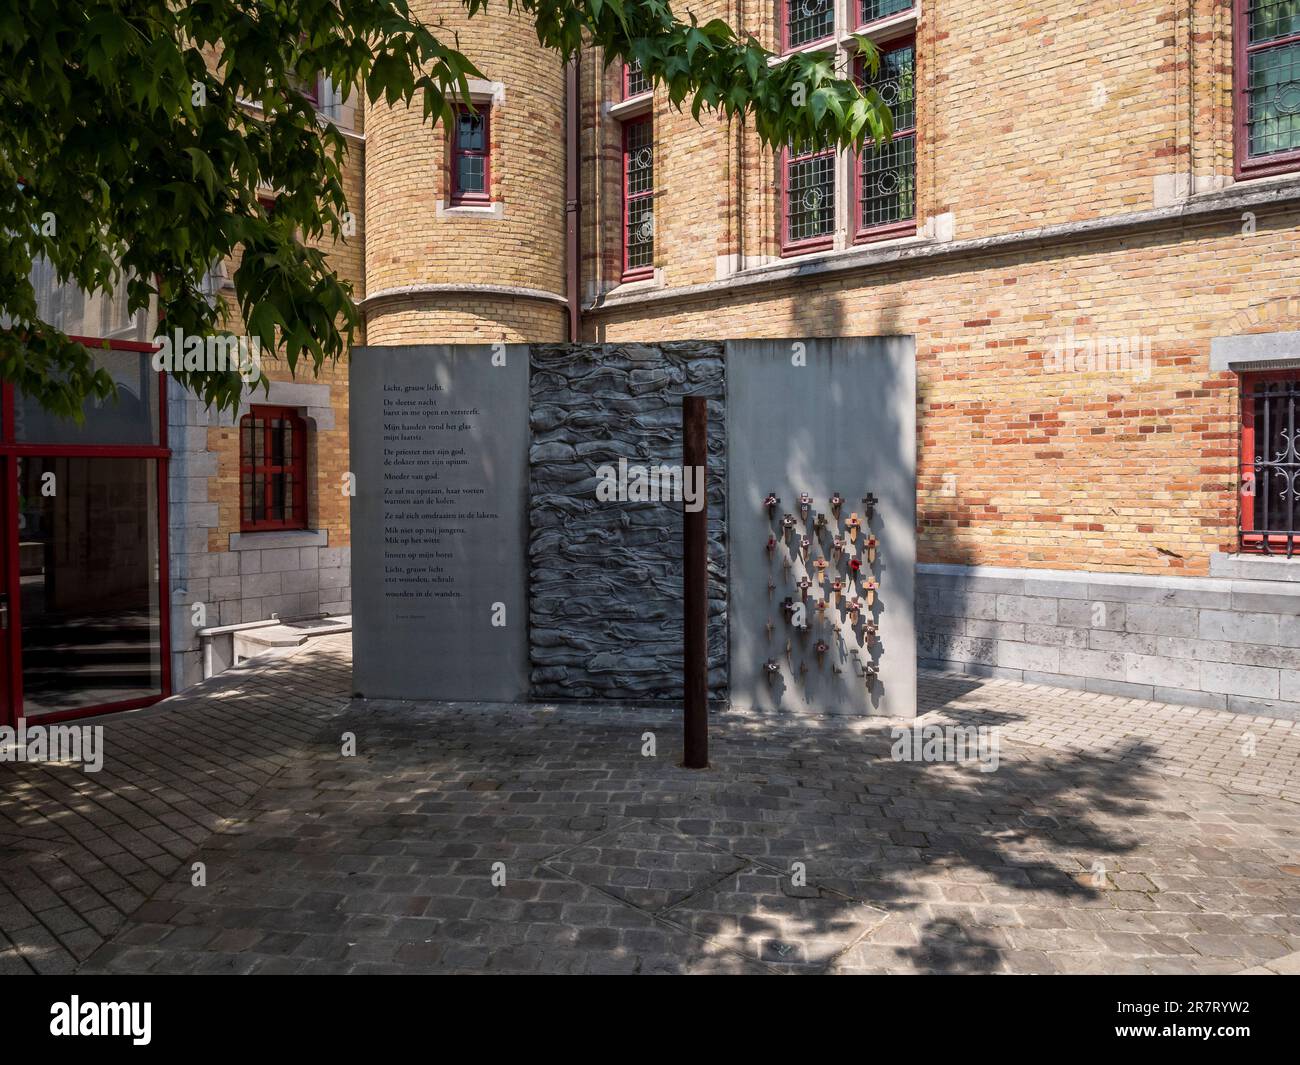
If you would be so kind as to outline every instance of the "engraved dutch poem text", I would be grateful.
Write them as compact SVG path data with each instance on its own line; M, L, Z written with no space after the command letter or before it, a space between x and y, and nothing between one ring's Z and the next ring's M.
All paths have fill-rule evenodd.
M464 582L469 579L463 554L471 538L490 538L491 532L484 524L498 521L499 513L489 509L488 490L482 480L482 464L474 453L480 417L479 407L459 408L441 384L427 383L389 383L384 386L382 421L383 473L383 581L385 598L393 607L408 607L399 617L424 618L425 614L409 608L432 601L457 601L465 597Z

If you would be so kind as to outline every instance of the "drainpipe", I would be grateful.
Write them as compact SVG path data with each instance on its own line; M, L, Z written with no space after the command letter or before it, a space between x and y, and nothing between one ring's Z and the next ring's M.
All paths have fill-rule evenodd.
M580 125L580 55L576 50L566 67L566 166L565 189L566 239L566 290L569 324L569 341L575 343L580 340L581 295L580 290Z

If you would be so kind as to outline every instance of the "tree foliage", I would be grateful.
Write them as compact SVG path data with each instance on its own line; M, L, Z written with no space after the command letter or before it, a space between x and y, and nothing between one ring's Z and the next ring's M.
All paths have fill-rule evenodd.
M0 375L56 413L79 417L87 397L108 398L114 383L83 347L42 316L30 278L34 260L47 259L59 279L90 294L124 289L131 312L156 304L168 330L203 337L228 330L222 301L204 292L203 279L211 267L238 252L233 289L247 331L297 373L345 354L360 318L350 287L309 242L345 238L351 229L342 177L348 139L303 89L321 74L333 84L391 104L419 101L426 121L449 118L451 104L468 97L468 78L484 76L465 55L417 17L403 0L40 0L0 10L0 262ZM535 21L538 40L564 58L594 42L609 61L635 60L679 108L743 118L770 146L808 140L847 146L888 136L890 119L883 102L838 75L828 54L797 54L776 65L767 50L722 22L680 18L662 0L498 0ZM209 404L235 408L246 383L233 371L178 371L173 375ZM487 0L462 0L471 18L487 10ZM274 211L258 197L268 189L275 193Z

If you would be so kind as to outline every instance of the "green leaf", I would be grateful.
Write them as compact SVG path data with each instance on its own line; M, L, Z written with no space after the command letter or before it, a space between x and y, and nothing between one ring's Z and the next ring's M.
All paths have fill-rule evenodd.
M0 311L22 327L0 330L0 376L55 411L77 416L88 396L113 394L112 377L96 371L85 350L43 319L31 278L33 259L47 258L59 277L94 296L122 286L116 268L125 269L128 314L156 304L168 324L194 334L217 329L227 314L226 300L210 303L200 294L203 275L213 262L233 262L234 311L295 372L313 372L346 353L361 320L350 285L324 254L300 241L338 235L340 216L349 209L342 168L349 142L329 120L322 122L292 76L315 69L374 104L410 105L418 92L425 122L449 121L449 99L467 96L469 81L485 77L440 22L423 23L403 0L41 0L0 6L0 231ZM811 133L842 144L887 135L893 121L876 92L861 95L836 77L831 57L797 55L770 65L771 55L749 34L739 35L721 18L676 17L664 0L505 0L507 10L533 21L540 44L566 57L580 45L603 49L608 61L634 57L674 106L702 119L707 110L748 121L770 147ZM180 374L176 379L209 404L237 405L241 392L237 376ZM259 189L279 191L279 209L270 220L255 205ZM789 90L796 79L807 85L810 107L794 107ZM489 10L488 0L463 0L462 9L473 20ZM41 233L38 221L46 210L59 220L56 233ZM878 50L859 37L867 63L878 62ZM19 178L43 178L23 192Z

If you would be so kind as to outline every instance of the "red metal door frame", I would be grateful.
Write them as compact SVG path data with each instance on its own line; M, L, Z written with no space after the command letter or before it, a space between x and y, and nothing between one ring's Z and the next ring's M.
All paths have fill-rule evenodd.
M0 683L4 690L0 700L0 724L15 724L22 707L22 652L21 631L22 613L18 551L18 460L23 457L98 457L155 459L159 560L160 692L155 695L39 715L42 724L149 706L171 694L168 518L169 514L167 481L170 453L167 437L167 375L158 373L158 445L41 444L14 441L14 389L9 382L0 387L0 467L6 482L0 507L0 535L4 538L0 551L9 600L9 625L3 636L5 647L0 662ZM154 345L133 341L72 337L90 347L151 353L157 349Z

